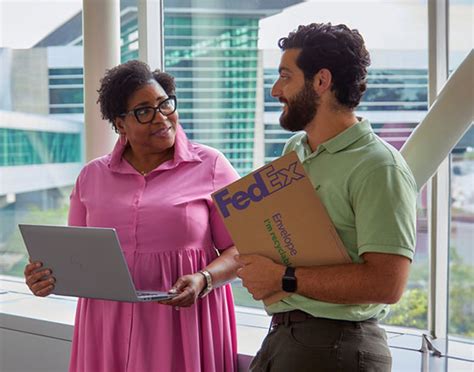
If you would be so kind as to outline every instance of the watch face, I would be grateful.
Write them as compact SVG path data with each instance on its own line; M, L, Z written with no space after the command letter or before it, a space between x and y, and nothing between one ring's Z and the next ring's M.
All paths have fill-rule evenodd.
M296 278L292 277L283 277L282 284L282 289L287 292L295 292L296 290Z

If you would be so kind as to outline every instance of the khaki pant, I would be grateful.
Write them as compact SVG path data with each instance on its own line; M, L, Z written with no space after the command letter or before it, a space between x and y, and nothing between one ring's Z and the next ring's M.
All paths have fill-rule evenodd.
M250 372L297 372L342 371L346 372L367 371L387 372L391 371L391 356L387 343L385 331L378 326L378 322L373 319L361 322L340 321L321 318L311 318L306 320L295 322L287 321L283 324L273 326L263 342L260 350L252 361L250 367Z

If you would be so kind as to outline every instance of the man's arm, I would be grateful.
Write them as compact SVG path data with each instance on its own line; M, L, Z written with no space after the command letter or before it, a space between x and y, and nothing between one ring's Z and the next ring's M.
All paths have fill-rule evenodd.
M408 277L410 263L409 259L400 255L380 253L365 253L362 257L365 262L325 266L301 267L296 268L297 288L296 293L307 297L326 302L344 304L363 304L378 303L389 304L396 303L403 293ZM281 282L285 267L259 255L240 255L238 261L244 266L238 270L238 275L242 280L244 285L257 301L263 299L281 290Z
M301 267L296 270L296 274L298 282L298 293L304 296L327 302L343 304L368 304L373 303L392 304L398 302L403 293L408 278L410 263L409 259L400 255L377 253L365 253L362 257L365 261L359 264L349 264L308 268Z

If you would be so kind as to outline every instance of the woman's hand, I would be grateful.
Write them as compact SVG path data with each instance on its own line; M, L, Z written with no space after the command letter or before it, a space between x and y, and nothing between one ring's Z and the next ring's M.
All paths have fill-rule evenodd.
M169 292L170 293L177 293L177 296L170 300L165 301L161 301L158 303L178 307L188 307L194 304L199 295L205 287L206 283L205 279L203 275L199 273L189 275L185 275L179 278L173 286Z
M36 296L44 297L50 295L54 288L55 278L51 275L52 273L50 269L41 269L42 263L38 261L32 262L30 260L30 263L26 265L24 271L25 281L32 293Z

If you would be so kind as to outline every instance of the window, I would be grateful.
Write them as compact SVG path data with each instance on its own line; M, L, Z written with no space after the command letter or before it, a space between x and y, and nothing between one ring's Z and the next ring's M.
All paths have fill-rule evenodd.
M25 130L9 129L0 128L0 141L3 150L0 154L0 166L14 166L39 164L81 162L80 142L80 134L55 132Z
M196 5L189 8L164 0L164 20L165 70L176 77L177 90L180 104L180 121L188 136L192 139L217 148L225 154L240 174L245 174L253 170L254 129L257 89L257 67L258 53L257 49L258 19L264 15L251 14L244 10L228 12L223 4L218 3L212 7Z
M450 166L450 213L449 269L448 300L448 334L451 338L474 339L474 256L472 251L474 232L474 128L471 124L470 128L452 151ZM472 51L473 45L472 22L474 14L474 6L472 1L453 0L449 1L449 49L448 68L450 73L455 70L464 58Z
M449 306L448 333L452 336L474 339L474 257L472 253L472 246L474 231L474 127L471 128L460 141L451 154L451 212L449 258Z
M50 68L48 76L49 82L49 113L54 114L79 113L83 113L83 68ZM77 50L79 47L73 47Z
M0 73L2 77L0 85L0 214L0 238L1 274L22 276L27 255L17 227L19 223L66 224L69 195L82 164L83 100L83 84L82 47L75 41L82 32L79 24L79 34L71 26L80 16L80 4L51 2L41 3L31 1L26 3L7 2L2 4L2 29L4 33L0 42ZM21 24L28 24L28 33Z
M120 0L120 22L121 44L121 61L125 62L129 60L138 58L138 33L137 10L137 0Z

